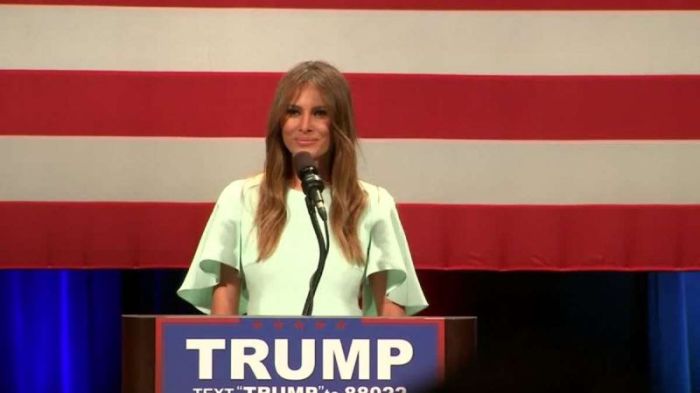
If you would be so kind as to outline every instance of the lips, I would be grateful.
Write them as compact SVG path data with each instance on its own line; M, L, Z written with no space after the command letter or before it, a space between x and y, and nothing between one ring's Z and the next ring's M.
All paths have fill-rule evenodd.
M310 146L316 143L317 143L318 140L316 139L295 139L295 141L297 144L297 145L302 147L306 146Z

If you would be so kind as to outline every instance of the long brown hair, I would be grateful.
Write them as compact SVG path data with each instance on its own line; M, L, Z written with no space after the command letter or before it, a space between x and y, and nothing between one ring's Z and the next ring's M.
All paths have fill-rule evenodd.
M260 197L255 219L258 237L259 261L268 258L276 248L287 220L286 199L287 193L293 174L290 152L285 147L282 135L282 127L285 121L288 107L301 88L310 84L316 87L320 92L330 118L331 145L328 152L329 158L328 178L332 192L332 201L330 213L330 222L333 234L347 260L352 263L364 264L364 256L358 236L358 226L359 220L366 207L366 196L358 181L356 148L357 140L350 90L347 81L335 67L320 61L308 61L299 64L290 70L279 82L269 116L266 140L266 156L263 180L260 186Z

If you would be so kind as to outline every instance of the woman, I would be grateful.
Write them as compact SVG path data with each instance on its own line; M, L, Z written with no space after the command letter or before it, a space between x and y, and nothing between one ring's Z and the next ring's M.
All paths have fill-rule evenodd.
M291 157L301 151L308 152L316 162L325 185L323 197L329 207L330 245L325 268L315 296L313 315L342 316L398 316L416 313L427 306L415 272L393 199L386 190L358 180L356 155L357 139L348 84L338 70L325 62L304 62L291 69L279 82L269 117L266 141L266 156L264 174L252 178L234 181L220 195L199 244L191 266L178 294L203 312L218 315L301 315L311 276L316 268L319 249L309 218L300 182L293 170Z

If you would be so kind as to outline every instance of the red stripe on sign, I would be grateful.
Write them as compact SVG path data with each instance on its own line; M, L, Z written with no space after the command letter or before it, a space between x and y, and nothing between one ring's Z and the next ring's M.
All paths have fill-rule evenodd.
M435 205L411 204L398 206L417 269L448 269L502 271L523 270L559 271L588 270L618 271L699 270L700 264L700 205L629 205L527 206ZM189 263L212 207L209 203L132 203L0 202L0 259L3 268L185 268Z
M372 74L347 74L352 87L360 136L368 138L518 139L700 139L700 117L696 116L700 103L700 75L650 76L483 76ZM0 70L0 135L161 136L208 137L263 137L268 110L280 73L232 73L33 71Z
M0 4L33 4L56 5L86 5L119 6L154 7L205 7L228 8L306 8L329 9L383 9L406 10L691 10L700 9L700 4L693 0L574 0L570 1L558 0L444 0L440 1L418 0L62 0L29 0L27 1L0 1Z

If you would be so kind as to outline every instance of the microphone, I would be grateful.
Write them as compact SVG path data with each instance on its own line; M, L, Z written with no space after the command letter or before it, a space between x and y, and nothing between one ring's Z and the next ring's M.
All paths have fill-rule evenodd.
M304 194L312 201L323 221L327 222L327 213L323 199L322 194L324 187L323 181L319 175L315 162L311 155L308 152L302 151L295 154L292 159L295 172L301 181Z
M319 175L315 162L311 155L307 152L302 151L294 155L292 159L294 169L298 177L301 181L308 213L319 245L319 259L317 268L310 279L309 288L302 313L305 317L313 314L314 297L324 270L326 260L328 253L330 242L327 220L327 212L323 201L322 194L324 187L323 181ZM317 213L322 218L325 230L325 240L320 228L317 217Z

